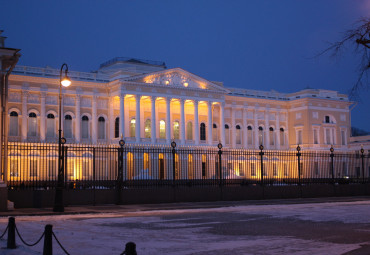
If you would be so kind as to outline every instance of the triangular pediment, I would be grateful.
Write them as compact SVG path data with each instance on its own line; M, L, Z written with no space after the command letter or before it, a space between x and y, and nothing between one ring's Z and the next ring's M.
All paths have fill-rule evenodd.
M193 89L203 89L227 93L229 91L222 86L213 82L207 80L199 76L193 74L183 69L179 68L175 68L171 69L168 69L161 71L146 74L135 76L129 77L124 80L129 81L144 83L163 85L171 87L177 87Z

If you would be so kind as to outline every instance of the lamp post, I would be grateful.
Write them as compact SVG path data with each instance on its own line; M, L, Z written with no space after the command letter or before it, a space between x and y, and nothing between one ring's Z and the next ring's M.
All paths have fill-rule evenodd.
M64 156L62 153L62 144L65 144L66 140L62 135L61 121L62 121L61 111L62 91L62 86L67 87L71 84L71 80L69 78L67 74L68 72L68 68L67 64L64 63L61 67L60 71L59 94L59 119L58 142L58 175L57 186L55 196L55 201L53 209L54 212L64 212L63 196L64 178L64 169L63 162ZM64 76L63 75L63 70L65 67Z

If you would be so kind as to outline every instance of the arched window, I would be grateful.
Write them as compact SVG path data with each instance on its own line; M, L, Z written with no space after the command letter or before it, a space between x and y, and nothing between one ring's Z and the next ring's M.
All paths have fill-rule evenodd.
M236 140L236 144L241 144L241 127L238 125L236 125L236 138L235 136Z
M159 138L161 139L165 139L166 137L165 128L166 130L166 124L164 120L160 120L159 125Z
M147 119L144 124L144 134L145 136L143 137L147 138L151 138L151 120L149 119Z
M105 139L105 118L103 117L99 117L98 120L98 139Z
M187 140L193 140L193 125L191 121L190 120L187 124Z
M46 126L46 137L54 137L55 135L55 116L51 113L47 115Z
M120 134L119 133L119 118L118 116L115 120L115 124L114 135L115 138L118 138Z
M264 141L263 136L263 128L261 125L258 129L258 139L259 145L263 145Z
M173 133L174 139L180 139L179 132L180 126L179 128L179 123L178 121L174 121L173 124Z
M248 126L247 129L247 141L248 145L252 145L253 143L253 131L251 126Z
M271 146L275 145L275 140L274 129L275 128L271 127L269 129L269 135L270 145L273 145Z
M134 117L132 120L131 118L130 125L130 137L135 137L136 125L136 121Z
M18 123L18 113L14 111L13 110L10 114L9 129L9 136L18 136L18 132L19 128Z
M200 140L206 140L206 127L204 123L201 123L200 126Z
M65 138L72 138L72 119L71 115L67 115L65 116L64 125L64 134Z
M283 146L285 145L285 139L284 128L280 128L280 145Z
M230 144L230 130L228 125L226 123L225 126L225 142L226 144Z
M219 136L217 124L214 123L213 126L212 137L213 135L213 141L217 141L219 140Z
M33 112L32 111L29 115L28 122L28 136L36 136L37 134L37 118L35 113Z
M84 139L89 139L89 118L85 115L83 116L82 117L81 128L81 132L82 136L80 136Z

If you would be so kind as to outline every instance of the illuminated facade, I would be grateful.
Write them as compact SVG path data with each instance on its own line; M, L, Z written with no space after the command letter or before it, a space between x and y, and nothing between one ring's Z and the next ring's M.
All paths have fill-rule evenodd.
M295 149L298 143L303 149L327 150L332 144L336 150L349 150L350 122L350 102L347 96L333 91L310 89L290 94L224 87L221 82L212 82L179 68L167 69L163 62L158 62L124 58L116 58L101 65L98 71L89 73L77 72L68 72L73 81L71 86L63 91L62 114L62 129L68 143L116 144L122 135L127 143L144 144L168 144L174 139L179 146L213 146L221 142L225 147L234 148L257 149L261 143L269 150L278 150ZM48 68L40 68L17 66L13 71L9 79L9 141L30 142L57 142L58 113L59 70ZM255 87L246 83L243 87Z

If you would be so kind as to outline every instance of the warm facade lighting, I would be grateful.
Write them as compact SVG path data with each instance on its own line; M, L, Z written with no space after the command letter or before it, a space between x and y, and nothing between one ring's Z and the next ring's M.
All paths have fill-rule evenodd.
M182 85L184 85L184 87L188 87L188 83L186 82Z
M167 81L166 79L165 84L168 85L169 83L168 79Z

